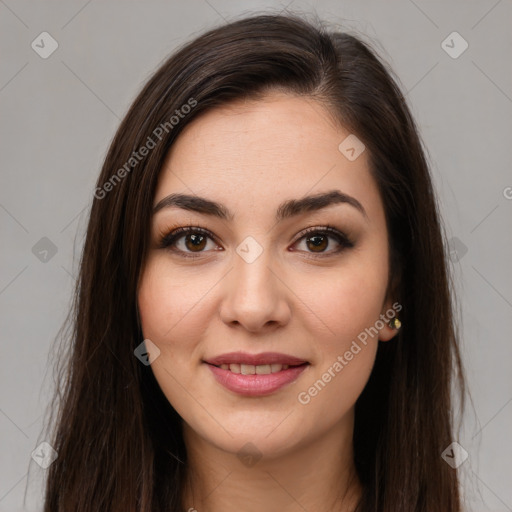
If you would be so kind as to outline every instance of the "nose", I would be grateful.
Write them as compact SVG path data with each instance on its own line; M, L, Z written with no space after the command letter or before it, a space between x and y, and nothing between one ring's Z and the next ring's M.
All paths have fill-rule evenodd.
M221 320L229 326L239 325L251 332L256 332L273 330L283 326L289 322L291 314L289 299L292 293L286 284L276 265L272 265L271 257L268 255L269 251L265 251L253 262L249 263L236 254L234 260L234 268L229 272L224 281L223 299L220 310Z

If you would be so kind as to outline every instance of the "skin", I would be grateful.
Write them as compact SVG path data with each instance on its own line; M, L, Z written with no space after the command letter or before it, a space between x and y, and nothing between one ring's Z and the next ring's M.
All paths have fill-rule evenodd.
M370 375L379 341L389 341L397 332L385 324L337 374L305 405L299 402L298 394L308 390L349 348L358 335L377 321L394 303L388 295L389 268L388 239L383 204L369 168L367 151L351 162L337 148L350 133L335 123L318 100L275 91L258 100L232 103L203 114L188 125L171 148L159 178L154 205L169 194L179 192L201 196L224 204L234 215L232 222L175 207L161 209L152 217L152 244L140 280L138 300L144 337L150 339L161 352L150 366L166 397L183 419L183 430L189 459L188 476L192 484L183 491L183 509L196 508L199 512L280 510L287 511L353 510L361 489L354 470L352 444L355 404ZM271 351L297 356L311 363L296 381L265 397L246 397L228 390L216 381L203 359L238 350L254 354ZM282 201L337 189L355 198L364 206L366 217L350 204L337 204L275 223L275 211ZM212 232L219 241L208 239L198 252L185 233L172 248L159 248L159 237L180 226L199 226ZM323 251L316 252L309 232L304 239L301 234L306 227L324 227L328 224L350 236L355 246L336 253L339 243L331 237L321 239ZM235 251L248 235L253 237L264 251L250 264ZM254 465L244 465L236 454L249 442L260 458ZM200 256L194 260L180 255L179 250Z

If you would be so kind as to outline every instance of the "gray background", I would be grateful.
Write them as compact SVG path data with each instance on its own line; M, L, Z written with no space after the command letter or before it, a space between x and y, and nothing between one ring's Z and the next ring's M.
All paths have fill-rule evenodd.
M0 0L0 35L2 50L0 75L1 141L0 221L2 241L0 285L1 348L0 407L0 511L40 510L39 483L44 472L30 457L40 442L43 416L51 395L52 379L49 356L51 345L67 312L95 180L110 141L131 100L154 69L178 45L207 29L246 13L265 10L315 13L320 17L363 36L398 73L427 148L447 230L453 249L453 262L463 338L462 347L474 406L465 417L459 442L470 455L462 466L468 511L512 511L512 381L510 372L512 315L512 240L512 177L511 173L512 85L510 62L512 42L512 4L510 0L451 1L300 1L252 1L198 0L186 2L54 1L37 2ZM52 55L43 60L30 46L46 30L60 45ZM457 59L448 55L441 43L455 30L470 44ZM447 39L454 52L462 48L460 39ZM27 480L30 484L25 509L22 504Z

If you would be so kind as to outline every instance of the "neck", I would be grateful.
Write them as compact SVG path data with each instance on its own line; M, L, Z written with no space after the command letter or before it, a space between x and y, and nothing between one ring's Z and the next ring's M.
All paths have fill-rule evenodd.
M352 442L353 419L348 429L346 421L310 442L301 445L279 457L265 456L246 459L221 449L200 437L186 424L182 425L187 449L187 469L186 484L182 494L182 504L184 511L195 510L202 512L228 512L234 510L253 512L264 510L279 510L283 512L296 512L328 510L335 512L354 512L361 495L361 486L354 467Z

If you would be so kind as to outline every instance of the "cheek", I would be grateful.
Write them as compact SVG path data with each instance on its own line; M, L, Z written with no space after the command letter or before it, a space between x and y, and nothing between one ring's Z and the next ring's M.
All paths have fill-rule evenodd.
M296 398L303 419L299 428L303 430L303 436L309 435L310 430L323 431L327 431L340 422L344 422L348 418L367 383L373 367L377 348L377 343L363 344L356 342L348 345L344 351L334 351L331 358L322 366L316 369L310 380L300 389Z
M315 352L318 357L316 368L306 388L301 389L305 394L299 402L303 404L312 403L311 412L317 408L327 407L331 411L326 417L342 414L352 407L366 384L373 366L378 345L378 329L382 327L380 320L387 287L388 271L386 253L375 250L357 254L333 279L332 272L328 278L318 280L316 292L309 288L308 294L302 298L317 313L315 318L316 328L310 323L309 330L317 332Z
M321 418L316 428L329 428L350 412L363 390L371 374L378 346L378 334L374 327L380 316L386 285L386 268L380 268L384 273L377 278L378 272L370 272L366 267L365 272L352 272L335 280L330 280L314 306L326 327L320 331L317 326L315 353L318 358L311 374L298 391L296 398L306 418ZM304 428L307 429L308 422L304 422ZM314 303L311 296L310 304Z
M318 326L316 330L323 333L322 338L322 346L318 347L320 352L331 358L333 354L344 350L362 333L367 332L368 328L374 326L381 313L385 298L388 279L388 271L385 257L381 260L375 257L363 258L356 254L348 264L334 273L332 270L315 280L314 286L303 283L301 296L303 300L316 315Z
M193 340L200 325L197 319L201 312L201 307L207 300L207 292L215 283L205 275L205 279L199 279L189 276L187 272L172 272L170 266L161 258L150 256L141 280L138 297L139 310L144 336L155 342L161 350L170 350L173 344L178 340L180 346L186 345L188 340Z
M206 304L207 292L213 285L208 279L202 280L194 279L185 272L171 272L170 265L157 255L149 258L140 282L138 297L138 306L144 338L155 342L161 354L151 363L151 369L160 387L170 404L186 419L190 410L190 396L186 390L194 390L194 378L200 354L196 351L205 329L199 318L206 316L201 312L201 305Z

